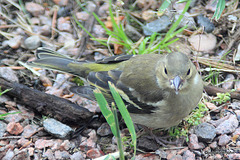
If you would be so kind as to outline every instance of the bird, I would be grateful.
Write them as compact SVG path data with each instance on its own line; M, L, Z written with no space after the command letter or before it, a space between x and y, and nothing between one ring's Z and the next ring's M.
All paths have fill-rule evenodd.
M178 125L184 118L188 116L197 105L202 97L203 89L203 81L196 68L186 54L178 52L174 52L166 54L154 54L132 55L122 55L107 57L96 61L76 60L46 48L41 47L36 50L36 55L37 59L28 63L31 66L55 70L72 74L85 80L86 85L82 86L74 86L70 88L70 91L81 96L95 101L93 90L97 88L102 92L109 104L113 101L109 87L108 82L114 84L122 98L127 108L134 123L142 125L153 129L164 128L169 128Z

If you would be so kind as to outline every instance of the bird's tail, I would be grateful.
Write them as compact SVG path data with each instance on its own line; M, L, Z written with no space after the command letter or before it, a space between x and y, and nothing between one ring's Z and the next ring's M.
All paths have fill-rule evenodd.
M36 52L36 55L37 59L33 61L28 63L29 65L34 67L38 67L42 68L55 70L69 73L80 76L84 78L87 74L86 72L91 69L84 67L83 63L84 64L87 62L85 61L77 61L64 55L58 53L52 50L45 48L38 48Z

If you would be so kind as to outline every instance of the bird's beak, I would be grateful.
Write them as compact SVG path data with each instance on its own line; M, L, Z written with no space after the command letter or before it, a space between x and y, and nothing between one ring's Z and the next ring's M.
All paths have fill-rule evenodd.
M177 95L182 82L182 79L178 76L177 76L172 80L174 81L172 81L175 88L175 91Z

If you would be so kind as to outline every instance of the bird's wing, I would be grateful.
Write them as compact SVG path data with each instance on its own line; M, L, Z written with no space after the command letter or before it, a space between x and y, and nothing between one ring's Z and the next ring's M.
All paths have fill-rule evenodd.
M96 63L103 64L107 64L116 63L128 60L132 57L134 56L132 55L120 55L116 56L113 56L104 58L96 61Z
M87 80L91 86L86 88L86 86L78 87L73 87L69 90L74 93L79 94L79 95L93 100L94 96L93 91L95 87L101 90L107 101L110 105L113 100L109 87L108 82L109 81L114 84L117 88L126 105L129 112L131 113L144 114L153 113L156 108L156 107L147 104L139 101L138 98L133 95L128 86L126 86L120 82L119 81L120 76L122 73L122 71L114 70L109 71L95 72L90 72L87 78Z

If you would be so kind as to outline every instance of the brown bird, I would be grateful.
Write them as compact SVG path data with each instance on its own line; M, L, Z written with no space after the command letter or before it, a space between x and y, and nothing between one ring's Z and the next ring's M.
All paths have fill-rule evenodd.
M93 92L94 88L99 88L105 96L109 103L113 101L111 94L109 90L108 81L112 82L117 88L126 105L131 117L134 122L151 128L168 128L176 125L192 111L196 107L202 96L203 86L202 80L195 67L185 54L177 52L166 54L125 55L109 57L95 62L85 61L77 61L45 48L39 48L36 53L38 59L29 64L39 67L51 69L70 73L85 79L89 85L87 86L78 86L70 88L71 91L89 99L94 100L95 98Z

